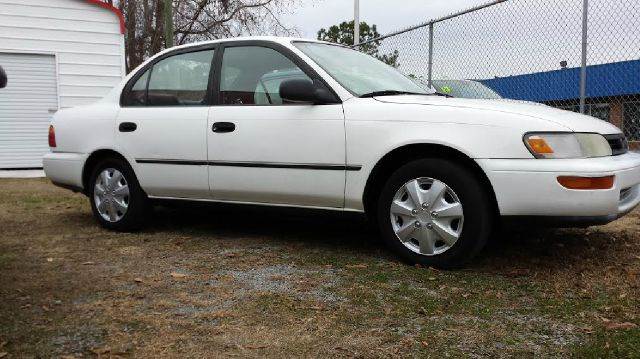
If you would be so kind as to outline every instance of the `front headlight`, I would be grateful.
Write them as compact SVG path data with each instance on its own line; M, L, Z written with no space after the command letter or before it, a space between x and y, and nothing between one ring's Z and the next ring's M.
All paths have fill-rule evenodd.
M587 133L529 133L524 136L524 143L529 150L536 158L553 159L564 159L581 158L604 157L612 155L612 149L605 137L599 134Z

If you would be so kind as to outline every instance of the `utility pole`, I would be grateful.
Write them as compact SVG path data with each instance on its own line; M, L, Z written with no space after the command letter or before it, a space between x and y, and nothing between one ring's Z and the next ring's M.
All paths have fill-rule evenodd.
M354 0L354 45L356 45L360 43L360 27L359 0Z
M165 48L169 48L174 46L174 37L173 14L173 9L172 4L173 0L164 0L163 5L164 3L164 28Z

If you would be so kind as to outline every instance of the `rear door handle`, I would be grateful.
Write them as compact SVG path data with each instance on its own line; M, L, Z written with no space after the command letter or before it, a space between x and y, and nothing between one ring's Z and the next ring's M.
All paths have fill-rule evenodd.
M236 127L234 123L228 122L215 122L212 127L212 131L218 133L225 133L232 132L234 131Z
M137 128L137 124L132 122L121 122L119 126L119 131L122 132L132 132L136 130Z

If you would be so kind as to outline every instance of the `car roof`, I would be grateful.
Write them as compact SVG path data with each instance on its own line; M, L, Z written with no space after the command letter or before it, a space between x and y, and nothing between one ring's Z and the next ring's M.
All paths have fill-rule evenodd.
M291 42L307 42L327 44L331 45L344 46L339 44L324 41L294 37L264 36L240 36L242 37L227 38L195 42L187 44L175 46L164 50L152 56L144 62L141 66L154 59L168 53L178 50L201 46L211 44L217 44L237 42L248 41L263 41L276 43L287 46L290 46ZM131 72L137 72L137 69Z
M195 47L209 44L228 43L246 41L262 41L273 42L283 44L289 44L295 41L304 42L308 42L323 43L335 45L336 44L324 41L294 37L265 36L243 36L239 37L220 39L201 41L173 47L166 50L172 50L184 48Z

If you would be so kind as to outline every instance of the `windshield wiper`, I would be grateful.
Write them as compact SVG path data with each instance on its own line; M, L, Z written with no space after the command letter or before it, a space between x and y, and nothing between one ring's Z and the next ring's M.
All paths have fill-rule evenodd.
M381 91L376 91L364 94L359 96L361 98L367 98L381 96L403 95L429 95L425 93L410 92L406 91L392 90L383 90Z
M439 92L435 91L437 92L430 93L430 95L439 96L449 98L453 98L454 96L445 93Z

